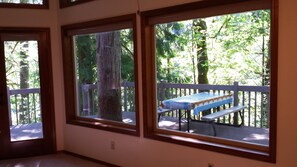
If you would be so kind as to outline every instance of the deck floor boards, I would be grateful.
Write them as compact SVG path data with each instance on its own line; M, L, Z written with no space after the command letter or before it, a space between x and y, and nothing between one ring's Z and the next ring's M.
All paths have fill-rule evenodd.
M30 124L24 124L13 126L10 127L11 141L29 140L34 139L43 138L42 127L42 123L34 123Z
M215 126L217 134L216 137L228 139L257 144L264 145L268 146L269 142L269 129L249 127L242 126L238 127L223 125L216 124ZM11 127L11 141L35 139L43 137L42 128L42 123L34 123L32 124L20 125ZM192 121L190 123L190 133L194 133L202 135L213 136L213 131L211 126L209 123ZM159 123L159 128L163 129L178 130L178 119L173 117L162 116ZM131 112L124 112L123 116L123 120L127 123L135 125L135 113ZM181 130L187 133L187 125L186 120L183 119L182 122Z
M269 144L269 129L262 128L258 128L242 126L238 127L219 124L215 124L216 133L216 137L221 138L240 141L268 146ZM202 135L211 136L213 136L213 130L210 123L203 122L191 121L190 124L190 133L194 133ZM177 130L179 129L178 124L178 119L173 117L163 116L160 120L159 124L159 128L164 129ZM183 119L182 122L181 127L181 131L186 132L187 132L187 123L185 119Z

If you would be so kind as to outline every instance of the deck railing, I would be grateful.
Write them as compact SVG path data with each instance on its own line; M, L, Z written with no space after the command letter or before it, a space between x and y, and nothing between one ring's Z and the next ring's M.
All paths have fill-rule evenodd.
M218 124L219 123L229 124L230 122L236 125L242 122L244 126L263 128L268 128L269 122L269 86L240 86L237 81L232 85L219 85L197 84L183 84L167 83L161 82L157 84L157 97L158 101L157 104L160 105L162 100L167 99L173 98L181 96L189 95L203 91L207 91L213 93L233 93L233 104L229 104L229 106L224 106L210 110L211 113L216 112L220 109L238 105L238 104L246 106L243 112L243 120L241 120L238 114L234 114L223 117L217 120ZM83 110L86 115L93 114L97 114L97 100L93 100L97 98L97 85L82 85L82 97ZM135 108L134 101L135 94L133 82L128 82L124 81L121 86L122 86L122 111L133 112ZM191 116L198 121L205 112L201 112L199 116L193 115ZM169 113L168 112L168 116L177 117L177 111L173 111Z
M33 123L41 122L41 108L40 93L40 89L38 88L24 89L15 89L11 90L7 87L8 96L9 112L10 121L10 125L28 124Z
M268 128L269 122L269 86L241 86L236 82L232 85L219 85L197 84L184 84L166 83L162 82L157 84L157 98L158 100L157 104L161 104L161 100L197 93L203 91L218 93L233 93L233 103L223 107L228 107L239 104L246 106L243 112L243 120L236 114L231 115L221 118L216 122L223 123L228 123L232 120L234 124L239 124L242 120L244 126L263 128ZM28 123L37 122L41 120L40 98L39 89L20 89L16 90L8 90L9 95L10 109L11 125L17 125L21 123ZM78 113L81 116L85 116L96 115L98 111L98 99L97 86L93 84L89 84L87 85L82 85L81 92L81 106L82 112ZM135 86L133 82L124 81L121 85L122 89L121 93L122 101L122 111L133 112L135 111ZM178 112L173 111L168 115L171 116L176 117ZM194 119L199 120L203 113L202 111L201 115L191 117ZM222 108L216 108L207 112L216 112Z
M81 107L80 111L83 111L77 114L81 115L79 116L84 116L97 115L98 111L98 98L97 85L93 84L84 84L86 85L82 85L81 94ZM125 81L121 83L121 94L122 100L121 98L122 107L122 111L130 112L134 112L135 110L135 87L134 82L129 82Z
M268 128L269 122L269 94L270 90L269 86L240 86L237 81L232 85L219 85L197 84L184 84L166 83L162 82L157 84L157 90L158 104L161 104L161 100L173 98L181 96L189 95L203 91L207 91L213 93L233 93L233 104L229 104L229 106L222 106L221 108L217 108L207 111L212 113L226 107L235 106L239 104L247 107L242 112L243 116L243 120L240 119L238 113L223 117L217 120L217 122L222 123L228 123L232 120L234 124L239 124L243 121L243 126L255 127L260 128ZM197 116L191 116L195 119L199 120L204 113L202 112ZM170 116L176 116L177 112L173 111ZM233 117L233 119L230 118Z

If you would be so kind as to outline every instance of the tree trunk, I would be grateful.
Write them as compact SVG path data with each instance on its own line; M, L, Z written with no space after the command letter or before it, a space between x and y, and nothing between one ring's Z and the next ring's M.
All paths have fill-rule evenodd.
M110 120L118 121L122 121L121 102L121 87L120 83L121 73L120 69L121 69L120 63L121 61L120 38L119 32L108 32L104 33L99 33L96 35L97 47L97 61L98 83L99 117Z
M20 89L24 89L29 87L29 64L27 59L28 57L28 44L27 42L23 42L21 43L22 47L22 50L20 52Z
M193 20L194 42L195 41L197 51L196 54L197 65L198 75L198 84L207 84L209 83L208 78L208 68L209 70L208 63L207 49L206 38L206 34L207 28L206 23L204 20L200 19L195 19L197 20ZM204 112L203 111L202 115L206 115L210 114L210 112L212 111L208 110ZM204 92L207 90L199 90L199 92Z
M196 45L197 50L196 55L197 60L198 78L198 84L207 84L209 83L208 78L208 68L209 70L208 62L206 38L206 34L207 28L206 23L204 20L200 19L197 19L193 21L194 37Z
M29 45L28 42L22 42L20 43L21 47L21 51L19 52L20 56L20 63L19 61L20 69L20 89L24 89L29 88L29 73L28 50ZM22 102L20 105L20 119L22 123L30 123L30 113L28 113L29 111L29 104L27 104L28 98L26 95L21 95Z

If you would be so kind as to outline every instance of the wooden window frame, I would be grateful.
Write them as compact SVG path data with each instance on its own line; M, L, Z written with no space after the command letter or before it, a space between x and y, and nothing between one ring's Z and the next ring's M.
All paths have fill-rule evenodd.
M43 4L42 5L34 4L24 4L8 3L0 3L0 8L19 8L34 9L49 9L49 0L43 0Z
M77 5L88 2L93 1L95 0L81 0L73 2L72 2L69 0L60 0L59 3L60 1L59 5L60 3L60 8L64 8Z
M259 0L260 2L269 3L269 8L271 11L271 74L270 97L270 122L269 147L261 146L223 139L199 135L193 135L176 131L170 131L157 128L156 112L156 89L155 38L154 26L157 24L182 20L189 19L195 15L199 17L211 16L218 15L213 13L207 14L210 8L216 8L223 9L220 14L224 14L240 12L242 6L243 10L246 6L241 3L258 3L259 1L253 0L225 0L223 1L209 0L202 1L170 7L142 12L141 15L142 53L142 75L143 101L144 123L144 137L147 138L173 143L212 151L222 153L258 160L274 163L276 162L276 137L277 115L277 73L278 69L277 65L278 53L278 0ZM251 5L250 10L254 10L253 6L257 8L257 5ZM237 4L241 4L241 8L233 7ZM227 5L232 6L232 8L224 9ZM220 13L216 11L215 13Z
M92 21L61 26L62 40L63 59L64 75L65 99L66 111L66 123L76 125L98 129L121 133L131 135L138 136L140 135L139 128L139 109L138 96L137 61L138 61L137 50L136 43L137 45L136 28L136 14L130 14L117 17L107 18L99 20ZM74 57L73 40L73 36L83 34L99 32L112 31L124 28L133 28L134 52L134 64L135 72L134 70L135 82L135 119L136 125L131 125L127 124L108 120L104 120L94 119L79 117L76 114L76 86L74 64L75 62Z

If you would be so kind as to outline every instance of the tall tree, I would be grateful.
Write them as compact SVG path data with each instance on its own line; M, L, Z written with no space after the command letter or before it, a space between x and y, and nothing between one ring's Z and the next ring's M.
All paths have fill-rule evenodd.
M207 47L206 38L207 26L205 20L201 19L194 19L193 22L193 27L194 41L193 41L196 48L197 49L196 54L197 63L198 77L198 84L207 84L209 83L208 78L209 63L208 62Z
M20 57L20 64L19 62L20 68L20 89L24 89L29 87L29 67L28 56L29 58L28 51L28 44L29 46L28 42L21 42L20 44L22 45L22 49L19 53Z
M20 89L25 89L29 88L29 66L28 57L29 57L28 53L29 45L28 41L22 41L24 42L20 42L21 48L20 53L19 51L20 59L20 63L19 61L20 69ZM23 123L30 123L30 113L28 113L29 111L29 105L27 102L28 96L26 95L22 95L21 98L22 98L22 102L20 105L20 110L22 114L20 115L20 119L21 119ZM28 120L29 122L26 121Z
M99 111L99 117L110 120L118 121L122 121L121 102L121 86L120 82L121 76L121 64L120 66L121 58L120 36L120 32L106 32L104 33L100 33L96 34L97 48L97 60L98 82L98 89Z

